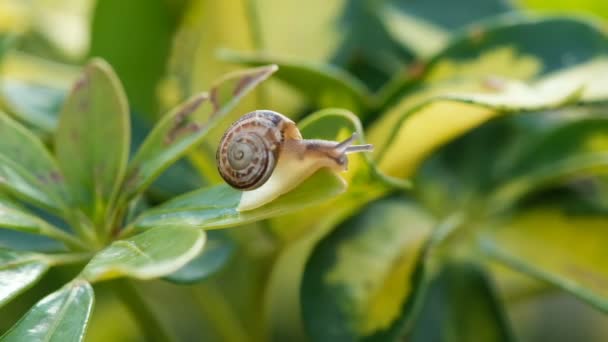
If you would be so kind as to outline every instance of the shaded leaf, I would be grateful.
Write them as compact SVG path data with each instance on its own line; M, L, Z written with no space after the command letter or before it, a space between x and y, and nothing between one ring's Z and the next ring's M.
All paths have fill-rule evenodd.
M199 255L181 268L175 272L165 277L166 280L177 283L184 284L196 283L205 279L211 276L222 269L230 259L235 251L236 246L234 242L227 234L222 231L211 231L207 233L207 240L203 249Z
M555 127L542 134L538 134L527 139L525 145L521 147L517 154L510 159L508 169L504 171L505 177L514 177L521 176L534 171L563 160L587 153L600 152L608 150L608 120L605 118L592 116L587 118L581 118L576 121L559 124Z
M403 65L413 59L412 53L398 42L390 35L377 12L377 6L381 1L347 0L344 5L339 20L339 28L343 36L341 44L335 51L334 55L331 59L332 63L342 66L351 72L358 78L374 89L379 87L403 67Z
M293 190L281 196L275 200L259 208L246 211L237 211L243 193L226 185L219 185L195 191L178 197L156 208L145 212L135 221L134 226L139 229L151 228L161 226L184 226L211 229L241 225L299 210L337 195L345 190L345 185L342 179L331 171L321 169Z
M358 114L370 107L371 103L371 94L365 85L345 71L331 65L315 64L294 59L284 58L263 54L249 54L226 50L222 50L220 57L225 60L250 66L258 66L272 63L279 66L276 77L306 95L310 101L320 108L327 107L338 107L351 110Z
M10 249L0 248L0 307L8 302L18 295L32 286L40 279L49 268L49 264L43 259L32 253L9 250Z
M128 173L124 187L128 195L132 196L140 192L144 189L177 159L184 155L188 149L199 143L212 128L247 94L276 70L276 66L268 66L229 74L215 84L209 92L196 95L161 119L144 141L130 163Z
M605 262L608 258L604 242L608 239L605 214L586 211L580 212L558 207L543 206L530 208L509 218L498 221L482 236L481 245L486 253L509 267L545 281L566 291L589 303L599 309L608 312L608 272L606 272Z
M435 221L421 208L410 202L397 199L387 199L375 202L337 228L315 248L306 266L301 291L303 318L308 332L315 341L346 341L367 339L382 341L391 340L399 336L411 310L410 296L414 290L417 279L415 274L422 252Z
M64 179L55 161L41 141L25 128L11 119L6 114L0 113L0 152L1 165L0 170L0 186L29 202L60 212L65 209L65 203L66 193Z
M60 115L55 143L58 158L73 197L73 204L81 208L97 222L105 212L106 208L116 195L124 174L128 157L130 141L130 129L128 105L122 86L110 66L101 60L93 60L85 69L69 95Z
M443 266L437 277L430 282L421 311L408 340L415 341L509 341L513 339L506 317L488 277L480 267L474 264L450 262Z
M456 3L447 3L441 0L403 2L398 0L388 0L385 4L394 8L411 16L415 16L447 30L455 30L490 17L509 12L514 9L509 2L498 0L467 0Z
M126 2L119 0L106 0L95 3L95 8L92 12L90 55L104 58L112 65L123 84L131 105L135 109L135 113L151 122L157 119L160 114L157 101L158 85L169 59L169 54L172 44L173 34L180 15L179 6L172 2L161 0L133 0Z
M0 197L0 228L5 228L27 233L38 234L49 236L65 243L69 246L78 249L88 249L83 243L73 236L59 228L58 228L38 217L6 198Z
M98 253L83 270L81 276L91 282L106 280L126 276L141 279L150 279L173 273L185 265L199 254L205 243L205 235L203 231L182 226L167 226L151 229L132 237L116 241Z
M83 341L93 306L94 298L93 290L90 284L78 279L69 283L59 290L47 296L41 300L31 309L5 334L0 339L4 341L51 341L55 342L72 341Z
M511 11L513 9L507 1L497 0L470 0L455 2L447 2L439 0L403 2L403 1L392 0L379 3L377 11L388 33L397 41L411 49L419 57L429 56L443 47L447 42L450 33L460 30L476 22Z
M25 209L5 198L0 197L0 227L5 228L9 228L26 232L42 234L45 234L50 225L32 214L28 213Z

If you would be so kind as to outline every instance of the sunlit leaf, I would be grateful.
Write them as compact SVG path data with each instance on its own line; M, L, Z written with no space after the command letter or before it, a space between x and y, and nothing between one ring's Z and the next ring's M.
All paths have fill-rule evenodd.
M177 283L189 284L201 281L221 270L231 258L236 248L234 241L223 231L216 230L207 233L207 240L203 249L199 255L177 271L165 277L166 280Z
M534 207L498 222L481 240L484 251L495 259L516 270L540 279L569 292L603 311L608 311L608 273L604 264L608 258L604 242L608 240L607 220L605 214L555 207Z
M162 118L145 140L133 158L129 166L128 175L124 187L126 192L131 196L141 191L152 182L155 178L173 162L181 157L190 148L199 143L212 128L247 94L268 77L277 70L276 66L268 66L243 71L230 74L218 82L208 92L196 95Z
M209 229L235 226L296 211L328 199L341 193L345 190L345 183L336 174L328 170L320 170L293 190L285 194L273 201L256 209L244 211L237 211L241 198L242 192L234 189L224 184L198 190L178 197L156 208L145 212L135 221L134 226L140 229L162 226L185 226Z
M338 107L348 109L358 113L368 108L371 104L371 95L365 85L358 80L341 69L329 65L317 64L263 54L247 54L222 49L221 57L226 60L251 66L258 66L272 63L279 66L276 77L296 89L304 95L319 108L328 107Z
M595 24L572 18L564 17L535 18L508 16L485 24L475 25L453 39L445 49L426 62L421 63L415 68L411 68L409 72L398 73L384 89L381 102L390 104L398 102L402 95L412 90L413 81L421 80L426 83L451 80L475 80L481 82L495 76L527 81L534 77L540 76L587 62L606 53L608 48L608 38ZM504 55L491 59L483 57L499 51L506 51L511 49L511 56ZM549 38L557 36L561 38L559 42Z
M73 197L73 203L81 208L98 223L110 202L115 198L126 168L130 142L130 129L128 105L122 86L110 66L101 60L94 60L84 70L68 97L60 115L55 143L58 158Z
M163 226L165 227L153 228L132 237L116 241L95 256L82 272L82 277L90 282L94 282L126 276L141 279L149 279L164 276L180 269L200 253L205 243L205 233L201 230L194 229L186 226Z
M66 193L64 179L55 161L41 141L25 128L11 119L6 114L0 113L0 159L0 186L33 203L61 212L65 207L65 201Z
M403 103L387 113L385 118L370 131L370 141L377 141L380 151L377 155L379 159L379 169L394 177L407 177L417 168L419 164L428 154L439 146L497 116L509 113L525 111L538 111L566 106L578 102L585 102L586 86L585 79L590 80L591 84L589 89L595 89L590 77L577 79L581 83L573 82L572 77L556 77L549 75L546 79L542 79L530 85L514 81L501 81L496 90L476 93L465 93L447 92L423 103L416 103L406 99ZM434 132L434 139L428 139L428 132ZM396 117L401 112L400 119L395 122L390 116ZM407 155L401 152L404 147L408 148ZM592 75L585 69L579 69L587 75ZM608 96L607 92L601 96Z
M391 340L401 333L411 307L409 299L415 288L416 276L414 275L424 246L434 224L434 220L421 208L406 200L390 199L375 202L367 207L360 213L343 223L316 247L306 267L301 291L304 321L308 332L315 341L327 341L371 339L381 341Z
M14 251L0 247L0 306L5 304L15 297L35 284L49 268L49 264L43 259L32 253L26 252Z
M4 341L51 341L55 342L72 341L83 341L93 306L94 294L91 285L85 281L78 279L69 283L59 290L42 299L29 311L5 334L0 339Z
M604 19L608 19L608 3L601 0L583 0L574 2L566 0L518 0L518 3L525 8L537 11L544 11L550 13L558 12L567 14L576 13L586 14L590 15L603 17Z
M473 264L452 262L443 266L438 276L429 283L422 308L413 330L409 335L408 340L415 341L469 341L473 340L486 341L512 341L514 337L511 331L502 307L499 302L489 278L480 266Z
M398 180L388 176L380 171L370 157L370 153L349 154L349 166L347 171L342 173L349 186L348 191L332 200L318 205L305 211L298 212L275 219L272 225L276 234L287 240L293 239L312 227L317 222L322 221L326 222L345 217L369 201L379 197L394 188L409 188L409 181ZM362 126L358 118L353 113L339 109L323 109L308 116L298 124L300 130L303 136L308 139L319 139L339 141L344 139L353 133L357 133L359 137L359 143L365 143L365 137Z

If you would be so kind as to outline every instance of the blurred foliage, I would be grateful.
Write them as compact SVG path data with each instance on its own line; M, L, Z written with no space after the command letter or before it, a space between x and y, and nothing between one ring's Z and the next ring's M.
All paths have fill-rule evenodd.
M565 1L531 0L343 0L337 1L211 0L0 0L0 325L1 341L207 340L212 341L537 341L607 340L608 282L606 259L608 196L608 3L603 0ZM321 170L278 199L250 211L238 211L242 193L223 183L216 170L215 153L221 135L240 115L256 109L272 109L292 118L305 138L340 141L354 133L376 147L372 154L350 154L348 172Z

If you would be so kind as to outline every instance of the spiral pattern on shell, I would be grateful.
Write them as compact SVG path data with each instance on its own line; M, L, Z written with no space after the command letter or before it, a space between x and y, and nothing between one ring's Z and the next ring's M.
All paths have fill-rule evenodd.
M264 184L271 175L276 165L284 139L284 129L286 122L292 122L280 114L270 111L259 110L246 114L234 123L223 135L216 155L218 170L223 179L233 187L242 190L253 190Z

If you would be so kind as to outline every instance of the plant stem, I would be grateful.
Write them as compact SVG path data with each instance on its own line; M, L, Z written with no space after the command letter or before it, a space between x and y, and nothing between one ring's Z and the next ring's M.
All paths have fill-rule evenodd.
M84 251L89 250L89 248L84 242L72 235L56 227L49 224L45 224L43 229L40 233L47 235L47 236L60 241L64 243L68 247L75 250Z
M214 328L220 336L222 341L231 342L242 342L251 340L248 336L238 318L222 294L212 285L200 284L197 288L192 290L195 297L204 316L213 323Z
M135 319L146 341L163 342L174 340L168 332L163 328L162 323L155 315L137 289L131 281L123 279L119 279L112 282L113 290L122 302L124 303Z
M96 235L93 226L88 219L82 212L76 211L68 214L64 216L64 217L78 237L82 240L83 243L89 243L89 251L91 246L97 248L102 247L102 246Z
M256 50L263 50L265 46L263 40L261 23L259 15L257 1L255 0L245 0L246 11L249 22L249 28L251 33L251 37L253 45Z
M82 262L89 259L94 255L91 253L64 253L60 254L44 254L44 258L49 261L52 266L62 265Z

